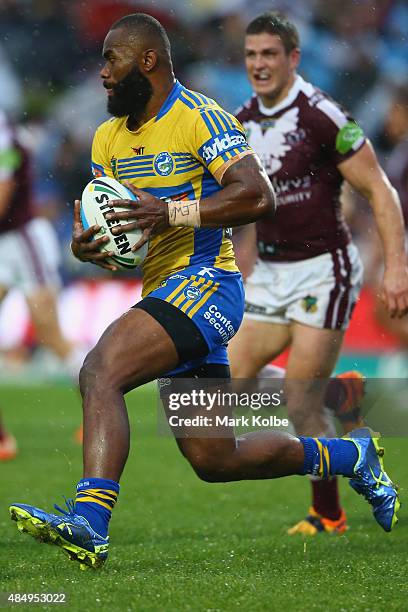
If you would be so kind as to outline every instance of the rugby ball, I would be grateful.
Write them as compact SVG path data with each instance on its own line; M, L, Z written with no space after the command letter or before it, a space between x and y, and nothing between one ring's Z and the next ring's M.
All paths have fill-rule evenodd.
M84 229L96 224L101 227L100 231L95 235L94 240L106 235L111 239L100 250L108 252L112 251L114 255L105 261L124 269L131 269L140 266L147 255L148 247L148 242L135 252L130 249L141 239L142 231L138 229L118 235L113 234L111 230L118 225L125 225L127 221L118 222L107 220L105 215L109 212L129 210L119 206L114 207L109 203L113 200L126 199L138 200L130 190L113 178L101 176L103 177L92 179L83 190L81 202L81 218Z

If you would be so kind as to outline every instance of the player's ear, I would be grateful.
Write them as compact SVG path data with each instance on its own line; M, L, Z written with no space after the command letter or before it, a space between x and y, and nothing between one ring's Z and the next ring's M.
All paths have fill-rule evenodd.
M292 49L289 55L291 69L295 70L298 66L300 62L301 52L299 47L295 47L297 48Z
M157 58L157 53L154 49L150 49L145 51L144 51L142 60L144 69L147 72L149 72L156 66L158 57Z

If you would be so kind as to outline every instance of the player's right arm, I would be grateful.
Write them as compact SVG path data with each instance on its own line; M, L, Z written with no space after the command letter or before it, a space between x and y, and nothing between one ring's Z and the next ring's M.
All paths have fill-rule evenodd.
M113 252L101 252L100 248L110 240L107 236L96 239L93 238L101 229L99 225L94 225L84 230L81 219L80 210L80 201L75 199L74 206L74 216L72 233L71 248L72 254L81 261L91 263L99 266L107 270L116 271L117 267L108 263L107 259L113 255ZM97 130L95 134L92 146L92 172L94 177L103 176L112 176L111 169L103 164L104 155L99 130Z

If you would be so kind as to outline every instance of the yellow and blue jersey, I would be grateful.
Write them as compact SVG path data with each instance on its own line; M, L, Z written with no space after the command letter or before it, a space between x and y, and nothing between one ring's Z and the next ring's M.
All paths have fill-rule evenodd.
M110 176L121 182L128 180L137 187L163 199L182 200L203 199L220 190L222 177L227 168L252 150L247 143L243 128L237 120L205 95L188 90L177 81L158 114L135 131L127 129L127 117L110 119L101 125L96 132L92 149L92 169L94 176ZM169 229L151 238L148 253L143 266L143 297L153 291L170 275L187 267L203 265L231 272L237 271L232 245L228 231L220 228L193 228L182 227Z

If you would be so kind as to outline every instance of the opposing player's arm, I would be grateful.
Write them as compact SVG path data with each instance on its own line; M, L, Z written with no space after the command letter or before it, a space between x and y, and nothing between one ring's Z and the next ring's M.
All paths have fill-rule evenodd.
M0 220L4 217L7 211L16 186L16 184L13 178L9 178L0 180Z
M14 172L20 167L22 159L20 152L14 143L11 130L3 113L0 113L0 129L1 133L0 154L0 218L4 217L8 209L15 190L17 185L15 181Z
M405 248L405 229L398 195L379 164L371 143L367 142L353 156L338 165L338 169L351 186L367 199L372 207L383 247L385 268L382 291L382 298L388 309L391 316L402 316L408 312L408 277L407 256Z

